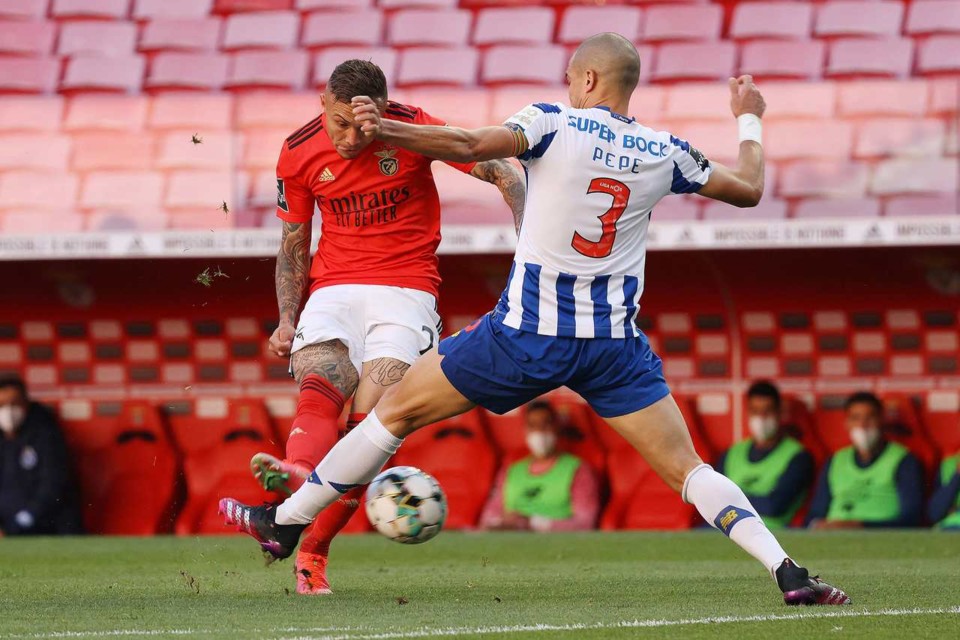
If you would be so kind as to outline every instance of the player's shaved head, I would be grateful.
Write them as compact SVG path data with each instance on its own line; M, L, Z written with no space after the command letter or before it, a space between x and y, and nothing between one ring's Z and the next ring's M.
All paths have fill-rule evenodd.
M579 71L594 70L602 78L614 82L621 91L626 94L632 93L639 81L641 61L635 46L626 38L618 34L609 32L596 35L584 40L575 52L570 64L571 68Z

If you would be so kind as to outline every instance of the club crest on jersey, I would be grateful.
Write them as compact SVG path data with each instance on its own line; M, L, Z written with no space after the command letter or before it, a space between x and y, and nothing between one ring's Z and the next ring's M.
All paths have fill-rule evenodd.
M399 163L398 159L394 157L397 153L397 149L386 149L375 153L380 159L378 163L381 173L387 176L393 176L399 171Z

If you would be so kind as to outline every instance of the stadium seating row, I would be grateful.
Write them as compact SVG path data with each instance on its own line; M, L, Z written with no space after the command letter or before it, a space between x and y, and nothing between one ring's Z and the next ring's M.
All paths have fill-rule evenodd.
M289 396L268 399L275 423L260 400L213 398L167 402L157 406L144 401L106 402L71 400L62 402L59 407L77 466L87 528L94 533L143 535L172 531L179 534L225 532L216 513L217 499L228 495L252 503L266 498L250 477L247 466L251 454L264 450L280 455L293 409L293 398ZM437 477L450 501L449 529L475 527L499 466L526 456L521 412L496 416L477 410L423 430L410 438L391 464L419 466ZM561 420L560 447L581 457L601 475L609 495L599 526L605 529L634 528L681 529L694 525L696 514L659 480L643 459L585 406L561 394L553 395ZM891 437L909 446L931 471L939 457L960 449L960 393L942 391L929 396L921 409L912 399L898 395L885 398ZM814 416L800 401L790 401L786 417L791 429L821 462L827 454L848 444L843 426L842 397L829 396L822 398ZM678 398L699 454L705 459L713 459L729 442L713 444L705 431L706 422L691 398ZM369 528L361 511L348 527L349 531L363 531Z
M960 73L960 0L920 0L906 4L896 1L877 2L866 12L853 0L816 5L805 2L749 2L726 4L572 7L559 12L544 6L438 10L434 7L395 10L394 5L381 3L386 12L373 8L300 12L330 4L291 7L289 3L278 3L287 10L208 15L203 4L180 13L175 6L163 9L139 3L128 20L125 2L116 3L117 13L55 1L47 21L44 2L0 8L0 91L49 93L53 91L203 89L270 87L292 89L323 85L334 65L344 58L343 47L352 47L350 55L372 57L398 86L524 83L560 85L570 47L588 35L612 29L641 44L645 80L669 82L726 78L740 72L770 78L816 79L821 77L938 75Z
M960 370L960 317L955 310L900 308L885 312L824 310L782 313L754 310L742 313L735 334L723 313L665 312L641 315L638 322L649 338L653 349L663 357L668 377L676 380L733 378L735 352L746 378L842 379L861 376L909 378L957 375ZM286 363L267 353L266 342L275 321L244 317L142 320L104 320L52 322L44 319L0 324L0 370L20 371L31 387L45 389L89 388L89 392L112 386L166 385L181 388L185 385L290 383ZM446 318L449 330L458 328L454 318Z

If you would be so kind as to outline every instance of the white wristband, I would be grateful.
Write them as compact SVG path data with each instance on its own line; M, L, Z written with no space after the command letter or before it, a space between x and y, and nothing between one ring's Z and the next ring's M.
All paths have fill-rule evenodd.
M744 114L737 117L739 135L739 142L750 140L762 145L762 126L760 117L754 114Z

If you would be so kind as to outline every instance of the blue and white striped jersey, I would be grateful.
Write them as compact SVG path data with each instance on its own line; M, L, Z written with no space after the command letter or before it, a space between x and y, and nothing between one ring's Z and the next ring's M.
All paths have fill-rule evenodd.
M519 158L527 173L527 193L523 222L508 283L497 306L506 326L543 335L588 338L621 338L638 336L635 321L643 288L647 231L653 206L665 195L697 192L707 181L712 169L707 159L688 143L667 133L653 130L605 108L575 109L562 104L539 103L528 106L504 124L524 131L529 147Z

